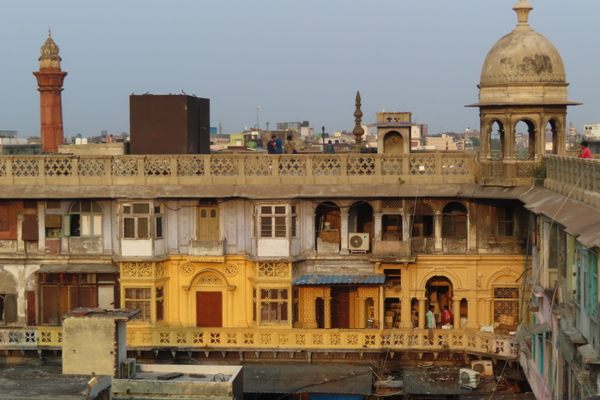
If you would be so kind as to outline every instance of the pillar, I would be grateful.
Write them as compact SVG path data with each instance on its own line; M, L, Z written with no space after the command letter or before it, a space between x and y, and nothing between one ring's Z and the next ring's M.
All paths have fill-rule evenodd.
M332 298L330 297L324 297L324 328L326 329L330 329L331 327L331 302ZM315 324L316 326L316 322L315 320Z
M375 213L374 214L374 236L373 240L377 240L378 241L382 240L382 219L383 213L379 212Z
M418 325L419 329L425 329L425 315L426 309L425 311L426 299L424 298L420 298L422 299L418 299L419 304L418 305L419 309L418 318Z
M341 247L340 254L349 254L348 245L348 222L349 212L348 208L340 208L340 218L341 224L340 228L341 232Z
M469 329L475 329L475 330L479 329L478 314L478 306L476 297L467 297L467 306L468 310L467 319L467 323L466 328Z
M411 299L408 295L408 290L403 290L402 295L400 299L401 312L400 329L407 329L412 327L412 323L411 319L412 315L411 310ZM404 269L402 272L404 276Z
M443 250L442 226L442 212L438 210L434 212L434 227L435 245L434 250L437 252L442 252Z
M411 230L412 224L412 220L413 216L409 213L405 213L403 212L401 213L402 217L402 240L405 241L410 241L411 239L412 234Z
M453 299L453 316L454 322L453 320L454 329L461 329L460 312L460 304L461 300L459 299Z
M485 322L486 326L487 325L494 323L493 316L491 308L491 299L484 299L483 301L484 311L483 315L484 314L483 318Z

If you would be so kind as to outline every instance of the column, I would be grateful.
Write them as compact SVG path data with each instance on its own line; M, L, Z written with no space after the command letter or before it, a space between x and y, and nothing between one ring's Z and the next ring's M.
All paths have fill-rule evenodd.
M460 299L453 299L453 314L454 322L453 320L454 328L455 329L461 329L460 312Z
M425 315L426 309L425 311L426 299L422 298L417 301L419 301L418 308L419 312L418 313L418 325L419 329L425 329Z
M331 327L331 302L332 298L330 297L324 297L324 328L326 329L330 329Z
M467 300L468 307L467 324L466 328L468 329L475 330L479 329L478 316L478 306L476 297L468 297Z
M403 212L401 213L402 217L402 240L408 242L411 240L412 232L411 233L412 221L413 216L409 213L405 213Z
M357 299L358 311L358 328L362 329L366 328L366 322L365 324L366 318L365 310L366 308L366 299L365 297L357 296L356 301Z
M483 315L484 313L483 319L486 325L492 324L495 322L494 321L491 308L491 299L484 299L483 301L484 311Z
M341 232L341 247L340 254L349 254L348 245L348 220L349 212L348 208L340 208L340 212L341 226L340 228Z
M408 290L404 290L400 299L401 313L400 329L407 329L412 327L412 323L411 318L412 315L411 310L411 298L404 294L404 292L408 294ZM403 274L404 276L404 269Z
M477 205L469 201L466 205L468 214L467 217L467 253L472 254L476 254L477 252Z
M373 240L379 241L382 240L382 217L383 213L379 212L378 213L374 213L374 236Z
M443 250L442 226L442 214L439 210L434 212L434 227L435 245L434 250L437 252L442 252Z

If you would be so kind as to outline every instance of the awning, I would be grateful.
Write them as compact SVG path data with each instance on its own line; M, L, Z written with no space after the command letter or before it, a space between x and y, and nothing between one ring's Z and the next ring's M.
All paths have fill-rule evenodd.
M294 285L349 285L353 284L355 285L359 284L364 285L382 285L385 281L385 275L371 274L340 275L338 275L306 274L294 279L293 282Z
M542 214L556 221L565 227L566 232L573 236L577 237L578 241L588 248L596 247L600 247L600 211L598 209L544 188L536 187L521 196L521 200L525 203L526 208L537 214Z
M373 373L370 367L366 366L342 365L322 365L304 364L300 365L284 364L275 364L263 365L246 363L243 368L243 384L245 393L271 393L275 394L302 393L359 394L369 396L372 392L372 377Z
M117 274L119 271L115 265L111 264L46 264L41 266L35 273L96 273Z

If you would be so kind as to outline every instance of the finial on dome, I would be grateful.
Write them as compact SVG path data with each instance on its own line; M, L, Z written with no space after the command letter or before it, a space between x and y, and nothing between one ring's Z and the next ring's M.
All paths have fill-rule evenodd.
M533 8L528 0L519 0L512 9L517 13L518 22L518 26L529 26L528 20L529 14Z
M48 30L48 38L51 38L51 28L49 25Z
M48 37L42 46L40 50L40 56L38 59L40 63L40 67L43 68L53 67L54 68L60 68L60 64L61 58L59 54L60 50L56 43L54 41L51 36L51 31L49 27L48 33Z

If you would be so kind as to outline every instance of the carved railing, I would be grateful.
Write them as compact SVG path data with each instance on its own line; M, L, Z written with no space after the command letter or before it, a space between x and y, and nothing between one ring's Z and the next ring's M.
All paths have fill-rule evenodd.
M543 164L539 161L507 160L482 160L480 163L480 178L479 183L486 186L527 186L532 184L536 174L537 169Z
M435 329L431 338L427 330L415 329L395 329L387 330L359 329L326 329L196 328L145 327L127 324L127 344L129 349L136 350L167 348L197 349L221 351L232 350L288 350L329 351L334 350L357 351L450 351L485 354L497 357L515 359L517 355L517 345L514 337L476 331ZM58 348L62 346L62 327L40 327L20 329L0 329L0 349L33 349Z
M594 159L582 159L574 157L570 157L553 155L549 155L544 157L546 170L546 178L544 182L545 187L570 197L570 198L584 202L600 208L600 160Z
M474 183L477 170L474 153L437 153L415 153L403 155L373 154L306 154L284 155L249 154L175 155L75 156L69 155L0 156L0 185L30 185L34 184L49 185L104 185L165 184L213 185L228 184L289 184L382 183L415 183L426 184L449 183Z

